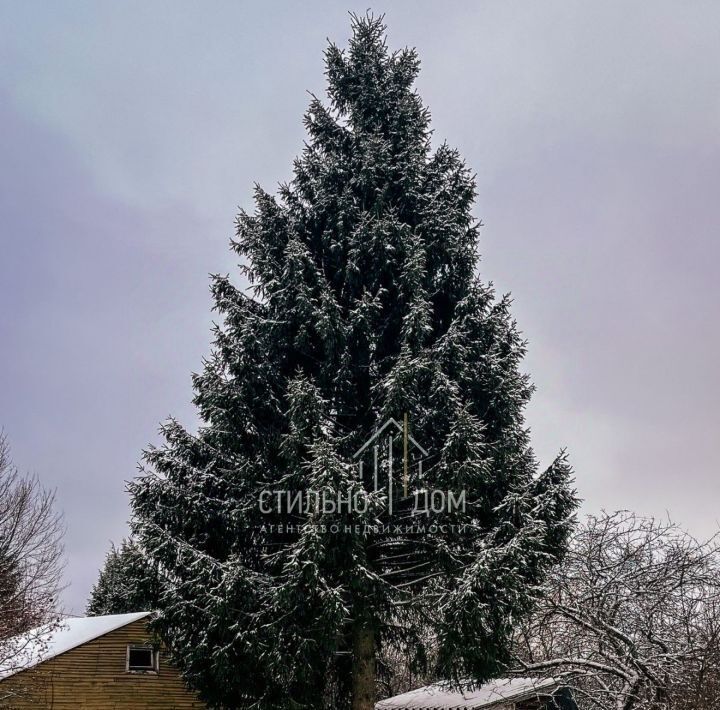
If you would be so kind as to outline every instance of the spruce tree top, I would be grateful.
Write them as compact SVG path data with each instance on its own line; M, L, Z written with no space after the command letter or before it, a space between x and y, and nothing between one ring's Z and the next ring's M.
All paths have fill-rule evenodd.
M214 349L201 374L194 376L195 403L204 423L194 436L173 419L164 426L165 445L146 452L147 470L132 484L135 534L167 575L157 628L171 646L182 669L210 702L240 707L343 707L365 671L357 644L363 642L382 661L388 648L399 648L414 664L455 680L481 680L497 672L505 657L513 617L528 610L534 588L564 548L576 502L563 455L539 475L522 414L533 387L519 367L526 348L510 314L508 297L498 299L476 274L478 223L471 212L476 192L473 177L457 152L444 144L432 151L429 114L412 85L420 67L415 50L388 51L382 18L353 17L353 36L346 52L331 44L326 53L329 104L313 99L304 120L310 138L294 166L294 178L274 197L257 187L255 212L239 214L233 248L242 258L248 289L235 286L229 277L214 277L212 294L223 322L216 328ZM414 437L433 454L422 485L466 494L467 506L461 511L430 513L425 534L367 532L367 527L387 520L387 499L351 466L353 453L389 417L401 418L408 412ZM270 516L257 505L263 490L350 492L366 501L363 512L274 510Z
M155 610L158 605L160 596L160 579L157 571L132 539L124 539L118 549L113 543L106 556L104 564L92 589L86 608L87 615L93 616L130 613Z

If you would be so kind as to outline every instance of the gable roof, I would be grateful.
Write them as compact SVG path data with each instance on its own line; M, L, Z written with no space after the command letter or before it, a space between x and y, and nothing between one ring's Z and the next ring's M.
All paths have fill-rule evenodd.
M484 708L510 701L514 702L533 697L542 690L544 694L553 692L558 686L558 682L552 678L512 678L510 679L497 679L484 684L475 689L461 692L452 690L446 685L441 683L423 687L379 702L375 705L376 710L460 710Z
M143 618L149 616L151 612L140 612L136 613L89 617L66 618L55 624L48 624L29 631L8 641L9 647L15 647L17 651L10 660L0 661L0 681L22 671L26 670Z

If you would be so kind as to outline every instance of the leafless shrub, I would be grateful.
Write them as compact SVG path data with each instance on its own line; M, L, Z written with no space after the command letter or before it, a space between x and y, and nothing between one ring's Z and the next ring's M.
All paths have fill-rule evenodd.
M58 594L60 590L64 559L62 540L64 529L62 517L55 509L55 495L43 488L36 477L22 475L12 463L6 438L0 433L0 670L4 675L13 670L15 665L28 661L28 652L39 652L42 645L42 636L29 631L58 618Z
M565 678L573 687L580 707L604 710L707 710L720 706L720 553L715 539L701 543L672 522L639 517L626 511L589 518L577 530L564 563L557 568L546 586L544 599L533 616L522 624L517 636L517 673L531 672Z

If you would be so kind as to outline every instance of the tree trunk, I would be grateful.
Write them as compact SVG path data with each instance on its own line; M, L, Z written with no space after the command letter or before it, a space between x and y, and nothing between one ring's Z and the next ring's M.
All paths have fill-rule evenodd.
M375 636L373 628L367 625L357 624L353 630L352 695L352 710L374 710L376 693L375 684L376 665L375 660Z

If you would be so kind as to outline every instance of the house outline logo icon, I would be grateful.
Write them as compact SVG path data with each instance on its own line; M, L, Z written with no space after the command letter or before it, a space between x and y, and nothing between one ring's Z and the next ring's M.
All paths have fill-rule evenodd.
M379 484L380 456L380 449L383 435L387 434L386 444L387 448L386 456L388 475L388 493L389 511L392 515L393 503L393 487L394 439L398 434L402 435L403 487L403 495L407 498L408 492L410 461L409 453L411 445L421 453L424 458L429 456L428 452L409 432L409 421L407 412L403 418L403 423L398 422L395 418L391 417L377 430L364 443L353 455L353 460L358 463L359 475L362 480L364 462L361 457L372 447L373 457L373 475L374 493L382 489ZM422 477L422 457L418 461L418 477Z

